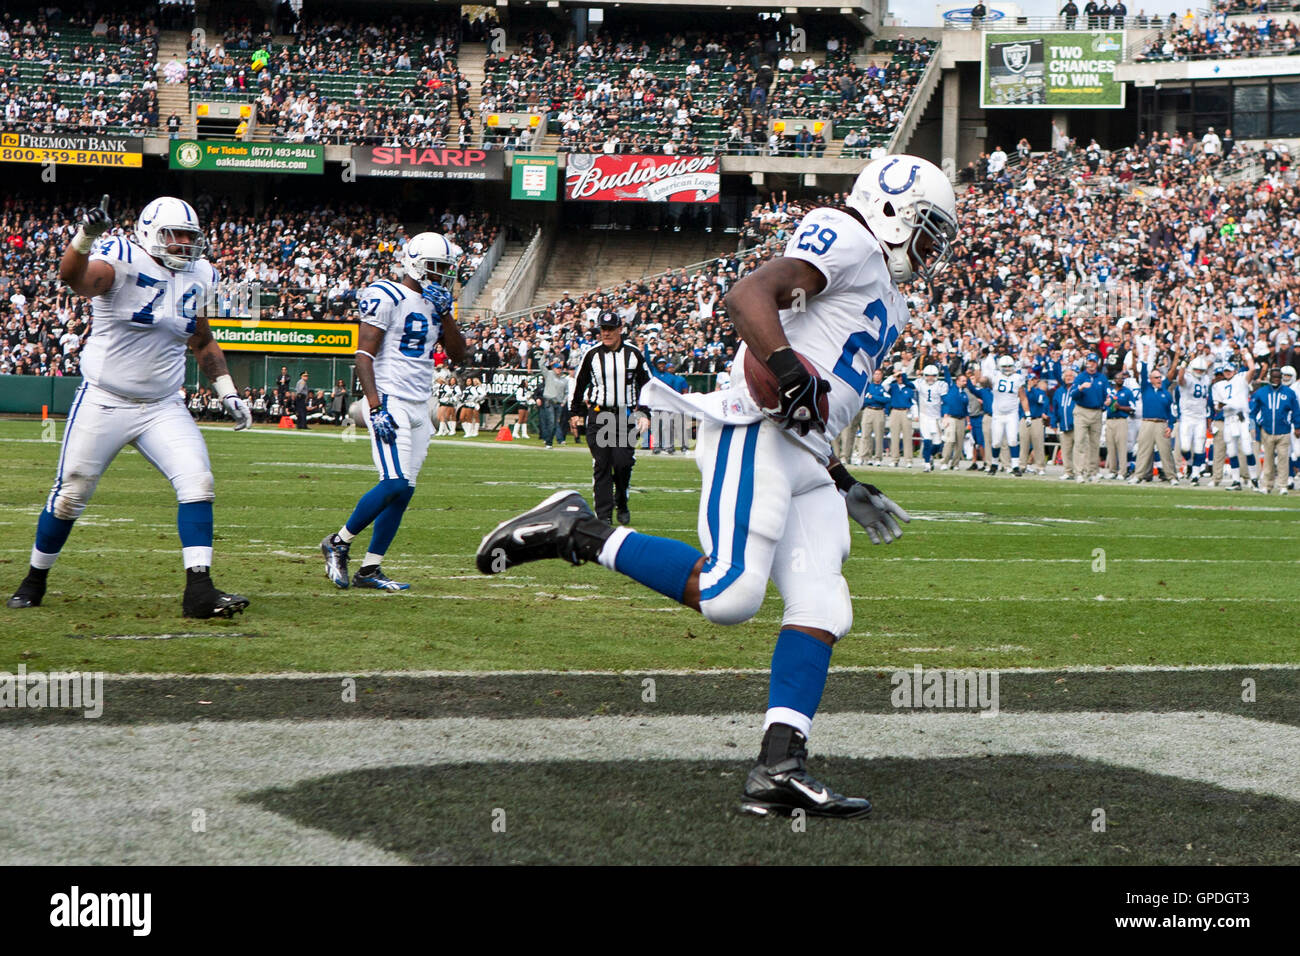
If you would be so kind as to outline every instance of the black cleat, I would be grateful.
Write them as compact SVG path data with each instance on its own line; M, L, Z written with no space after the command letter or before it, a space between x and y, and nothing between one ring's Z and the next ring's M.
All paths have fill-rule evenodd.
M1023 475L1023 472L1021 468L1017 466L1012 468L1011 473L1014 476L1018 477Z
M809 774L806 767L806 738L794 728L780 724L772 724L764 738L764 755L750 772L744 786L740 811L760 816L789 816L795 810L803 810L807 815L847 819L861 818L871 813L871 804L867 798L846 797L832 790Z
M998 471L1000 466L996 463L989 466L988 473L990 475L996 475Z
M40 606L46 591L46 578L45 571L36 576L30 570L16 591L8 600L6 606L11 609L22 609Z
M622 509L617 512L617 519L619 524L625 526L630 525L631 521L630 511L627 509Z
M246 609L249 605L249 600L242 596L223 592L216 588L207 572L197 573L193 571L187 571L187 584L183 598L183 617L205 619L215 617L230 618Z
M551 558L561 558L576 565L595 560L612 530L608 523L598 520L580 494L570 491L559 491L532 509L500 524L482 539L476 555L476 565L482 574L495 574L522 563Z

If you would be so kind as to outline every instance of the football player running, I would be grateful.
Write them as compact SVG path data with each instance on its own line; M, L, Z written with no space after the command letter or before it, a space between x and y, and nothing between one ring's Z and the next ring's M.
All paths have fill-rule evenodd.
M759 757L744 786L741 810L761 816L792 813L849 818L869 813L868 799L842 796L808 774L806 742L825 684L833 646L852 626L852 602L841 569L850 547L848 516L862 524L873 543L895 541L910 516L876 488L857 482L831 454L830 442L859 411L868 384L910 317L896 284L918 275L928 280L946 264L956 233L955 197L951 185L935 165L913 156L885 156L865 166L843 207L809 211L791 237L784 254L737 282L727 296L726 307L744 344L739 352L760 355L778 382L778 405L763 412L741 375L731 390L700 397L680 396L652 380L642 394L648 405L701 417L696 457L703 485L697 523L703 551L677 541L600 523L578 493L561 492L484 536L477 555L478 570L488 574L541 558L599 562L701 613L713 623L740 624L758 613L770 578L781 592L785 614L772 659L769 699ZM814 364L818 374L809 374L795 350ZM827 397L829 412L824 419L818 401ZM744 368L745 354L738 354L735 367Z
M8 602L9 608L30 608L42 604L49 572L108 466L129 443L173 485L179 503L177 520L186 577L181 613L190 618L230 617L248 607L248 598L220 591L212 582L214 482L206 445L180 394L185 376L187 347L240 431L252 424L251 412L236 390L224 356L202 312L218 284L217 270L204 258L206 242L197 214L189 204L172 197L159 197L144 207L136 221L134 237L104 235L112 224L106 194L98 207L84 212L79 228L60 261L60 277L76 294L92 298L93 326L82 356L83 383L74 396L64 435L55 482L39 518L28 574Z
M353 586L392 592L408 590L411 585L392 580L382 572L381 563L398 530L428 450L432 428L429 413L435 372L434 353L440 338L452 362L463 361L466 345L452 314L452 291L462 250L442 234L427 232L414 236L398 254L403 281L378 280L359 295L360 330L355 367L364 395L363 413L371 438L371 452L381 480L361 497L344 525L321 542L327 576L340 590ZM373 522L374 530L360 568L350 580L348 572L349 549L354 538Z

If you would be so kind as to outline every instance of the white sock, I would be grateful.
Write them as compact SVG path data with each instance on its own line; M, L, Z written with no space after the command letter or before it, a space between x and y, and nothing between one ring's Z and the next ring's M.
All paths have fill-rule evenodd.
M48 569L52 567L58 558L58 553L51 554L42 552L33 547L30 558L30 566L39 569Z
M1248 465L1250 476L1252 480L1257 479L1259 475L1259 465L1257 461L1256 464Z
M812 718L790 708L782 707L773 707L766 711L763 728L764 733L773 724L778 723L785 724L793 727L807 738L811 733Z
M362 561L361 567L365 567L378 566L382 564L383 555L375 554L371 552L367 552Z
M528 431L527 425L526 423L521 426L522 432L522 437L526 439L530 437Z
M519 432L520 426L516 423L513 427L512 432L512 436L516 438L521 437Z
M1020 459L1017 457L1012 457L1012 468L1016 468L1020 467Z
M349 531L345 524L337 533L337 535L344 544L350 544L355 537L355 535Z
M612 532L605 542L597 558L598 562L603 566L611 570L616 570L616 557L623 542L632 531L627 527L620 527Z
M186 569L198 567L211 567L213 559L213 547L182 547L183 564Z

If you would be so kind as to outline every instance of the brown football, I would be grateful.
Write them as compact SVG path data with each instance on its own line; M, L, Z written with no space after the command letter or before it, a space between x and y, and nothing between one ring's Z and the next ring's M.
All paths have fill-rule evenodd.
M751 350L746 349L744 364L745 380L751 396L761 408L774 408L779 405L778 386L777 378L764 362ZM797 358L814 378L822 377L820 373L810 360L796 351ZM819 401L819 408L823 421L829 419L829 403L827 394L823 394Z

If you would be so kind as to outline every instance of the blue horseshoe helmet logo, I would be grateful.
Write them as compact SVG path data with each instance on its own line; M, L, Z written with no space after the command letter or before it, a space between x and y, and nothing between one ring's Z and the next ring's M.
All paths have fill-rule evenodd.
M888 170L900 161L895 157L883 166L878 177L879 186L885 192L892 195L902 194L912 187L920 168L918 164L913 164L906 181L900 188L893 188L888 185L885 178Z

